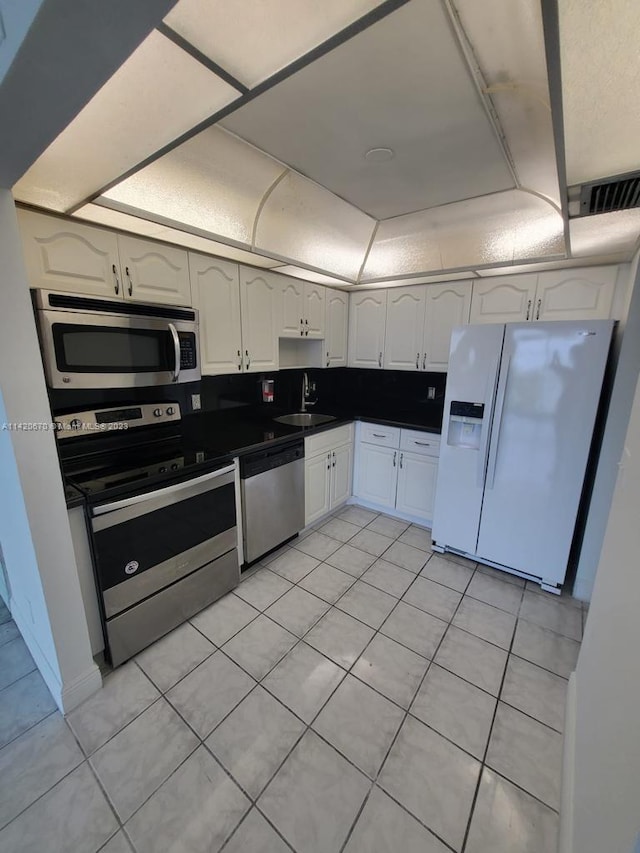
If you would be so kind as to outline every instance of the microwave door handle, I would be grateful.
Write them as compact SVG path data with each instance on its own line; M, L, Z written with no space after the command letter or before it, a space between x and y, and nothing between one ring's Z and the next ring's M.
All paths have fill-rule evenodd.
M180 342L177 330L173 323L169 323L168 327L172 337L174 349L175 363L173 374L173 382L178 382L180 374L181 366L180 346Z

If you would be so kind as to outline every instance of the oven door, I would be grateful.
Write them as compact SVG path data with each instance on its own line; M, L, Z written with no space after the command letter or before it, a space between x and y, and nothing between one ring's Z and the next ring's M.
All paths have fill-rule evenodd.
M91 523L95 572L102 600L106 639L113 665L118 665L237 585L239 581L235 493L235 464L204 475L149 492L91 508Z
M48 383L51 388L124 388L163 385L200 379L199 359L196 322L140 316L118 316L58 310L43 310L38 312L44 363Z

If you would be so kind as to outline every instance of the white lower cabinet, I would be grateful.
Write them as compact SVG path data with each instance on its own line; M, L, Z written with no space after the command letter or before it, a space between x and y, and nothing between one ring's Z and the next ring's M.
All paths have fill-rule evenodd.
M344 426L322 432L305 439L305 525L311 524L345 502L352 495L353 447L353 424Z
M376 508L391 510L395 514L413 520L430 523L432 519L437 477L440 437L419 431L378 426L364 423L359 425L356 453L354 496L364 503Z

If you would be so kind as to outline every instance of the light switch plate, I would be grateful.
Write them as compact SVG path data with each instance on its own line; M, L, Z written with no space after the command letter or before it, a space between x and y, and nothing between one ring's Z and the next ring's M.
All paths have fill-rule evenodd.
M192 411L199 411L201 408L201 394L192 394L191 399Z
M435 399L436 395L436 388L433 386L428 386L428 394L427 398L431 400Z

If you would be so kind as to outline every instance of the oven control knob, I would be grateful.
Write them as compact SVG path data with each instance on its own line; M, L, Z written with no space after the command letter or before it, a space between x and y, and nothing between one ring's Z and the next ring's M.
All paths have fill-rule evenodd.
M179 467L177 463L173 463L171 466L171 470L173 471L178 470Z
M162 466L158 469L159 473L165 473L167 469L166 468L165 466Z
M174 407L171 406L167 408L166 413L169 416L171 416L175 414L175 410Z
M161 417L162 415L162 410L159 408L157 408L153 410L153 413L154 417Z

